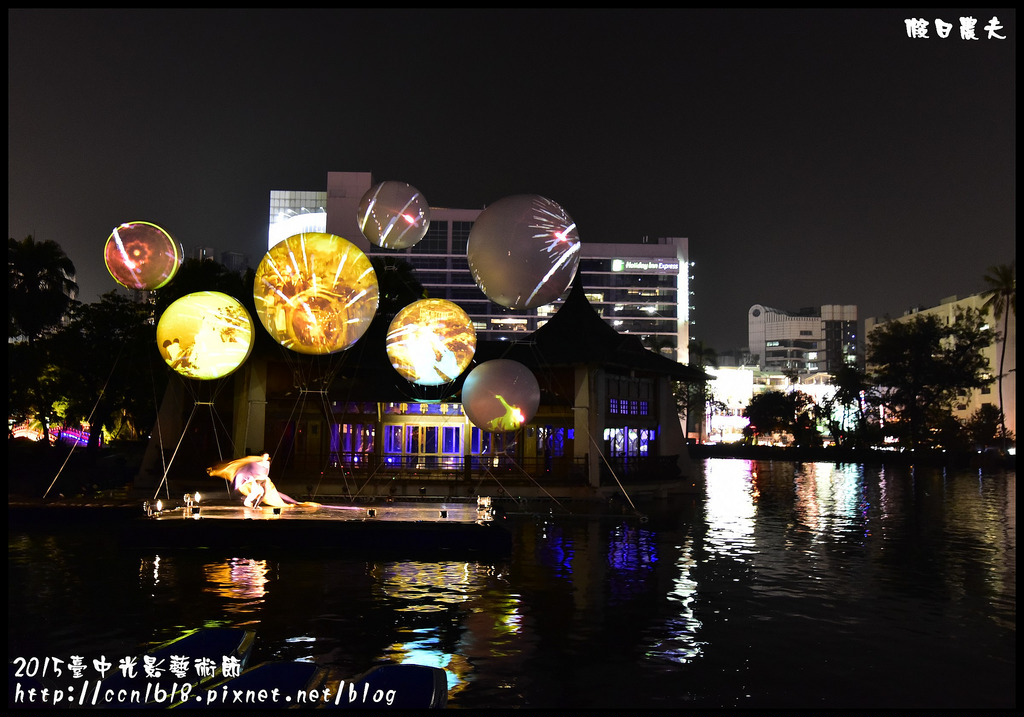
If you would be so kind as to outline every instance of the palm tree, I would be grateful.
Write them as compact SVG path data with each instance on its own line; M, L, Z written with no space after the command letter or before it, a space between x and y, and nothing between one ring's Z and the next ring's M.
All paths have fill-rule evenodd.
M23 347L9 344L9 358L14 352L23 358L21 365L40 367L44 365L44 352L39 351L36 341L59 326L75 304L78 287L74 280L75 266L59 245L53 241L36 242L31 235L22 241L9 238L8 272L9 339L27 338L27 345ZM41 369L30 373L31 377L24 388L35 404L37 414L43 426L44 446L49 444L49 420L52 407L52 392L47 380L42 379L44 373Z
M31 235L22 241L9 238L8 262L9 338L26 337L30 346L48 331L58 327L73 305L79 287L74 280L75 266L57 242L51 240L36 242Z
M682 397L686 412L687 433L692 429L699 432L702 441L707 437L714 400L708 382L702 381L698 383L679 385L676 392L677 398ZM717 351L700 340L691 337L688 346L688 365L704 372L707 367L719 368ZM699 406L701 410L699 415L695 409Z
M1003 318L1004 323L1000 338L1002 344L1000 354L998 379L998 388L1000 415L1000 423L1004 453L1006 449L1006 440L1005 413L1003 409L1003 373L1009 317L1011 312L1015 315L1015 261L1007 265L999 265L990 267L982 279L990 286L982 295L985 299L982 309L987 313L991 309L996 322Z

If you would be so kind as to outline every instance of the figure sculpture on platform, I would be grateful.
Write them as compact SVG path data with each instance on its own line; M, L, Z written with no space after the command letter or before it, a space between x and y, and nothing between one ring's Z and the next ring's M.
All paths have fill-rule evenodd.
M316 503L297 501L289 496L279 492L269 476L270 458L269 454L263 453L216 464L207 469L208 475L223 478L230 481L233 493L242 496L246 507L256 508L262 505L270 507L284 507L292 505L316 506Z

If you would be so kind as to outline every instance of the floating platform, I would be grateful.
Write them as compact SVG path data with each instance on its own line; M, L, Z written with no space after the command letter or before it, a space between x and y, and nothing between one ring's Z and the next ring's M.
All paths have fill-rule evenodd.
M306 503L292 506L251 508L235 504L202 504L189 500L169 508L161 501L147 501L139 515L123 525L126 543L141 548L269 548L324 549L342 552L380 552L404 556L460 553L509 554L512 547L511 534L496 516L488 497L474 501L428 502L379 502L354 505L327 505Z

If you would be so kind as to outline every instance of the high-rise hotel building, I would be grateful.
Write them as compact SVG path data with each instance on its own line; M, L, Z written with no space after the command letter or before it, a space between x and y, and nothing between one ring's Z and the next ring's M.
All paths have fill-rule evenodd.
M411 248L398 250L384 249L371 244L360 232L357 216L358 206L365 193L376 183L370 172L329 172L326 192L306 191L271 191L269 247L298 232L326 231L350 240L371 257L398 257L410 262L429 297L448 299L463 308L472 318L479 338L486 340L520 340L544 324L561 304L562 299L536 309L512 310L490 301L473 280L466 255L471 229L483 209L453 209L430 206L431 219L427 234ZM589 301L605 321L621 333L639 335L646 346L682 363L688 363L690 293L690 264L687 238L660 238L632 243L588 243L586 227L580 228L581 254L578 275Z

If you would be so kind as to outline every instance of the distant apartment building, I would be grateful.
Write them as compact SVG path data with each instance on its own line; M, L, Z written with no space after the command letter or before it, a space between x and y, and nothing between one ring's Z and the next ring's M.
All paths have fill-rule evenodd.
M213 247L206 247L198 246L192 248L190 252L190 258L202 261L216 261L232 272L240 273L244 273L249 266L249 257L245 253L239 252L227 251L218 253Z
M249 258L247 254L240 252L235 252L227 251L221 253L221 259L220 263L230 271L237 273L244 273L250 266Z
M430 222L426 235L414 246L404 249L384 249L371 244L363 235L358 224L358 205L365 194L377 182L370 172L329 172L326 192L272 190L268 248L296 233L326 231L349 240L371 257L396 257L408 261L429 297L451 300L468 313L481 340L521 340L545 324L563 303L565 296L545 306L524 310L509 309L490 300L474 282L466 252L472 227L483 210L430 207ZM588 243L586 227L580 228L581 252L578 275L590 303L607 323L621 333L639 335L646 346L682 363L688 362L690 299L690 265L687 238L659 238L627 243Z
M844 365L860 365L861 348L856 305L824 305L819 308L805 308L792 313L756 303L748 310L748 348L761 370L776 373L795 372L802 376L819 373L833 373Z
M206 260L215 261L217 260L216 250L212 247L194 246L190 252L190 258L202 261Z
M999 409L998 385L997 381L1000 368L1000 360L1005 340L1005 353L1002 366L1004 414L1007 429L1016 437L1015 420L1016 377L1015 359L1016 333L1015 316L1011 314L1005 337L1003 336L1004 324L1002 320L996 322L990 313L987 318L991 329L998 334L997 339L984 349L984 355L987 359L993 381L989 386L976 391L962 392L954 407L954 416L963 423L984 404L990 404ZM955 321L957 313L967 308L981 309L985 302L984 296L980 293L965 297L950 296L942 299L937 305L928 308L914 307L896 319L870 317L865 320L865 335L870 341L870 334L876 327L889 321L908 321L917 316L935 315L948 325Z

